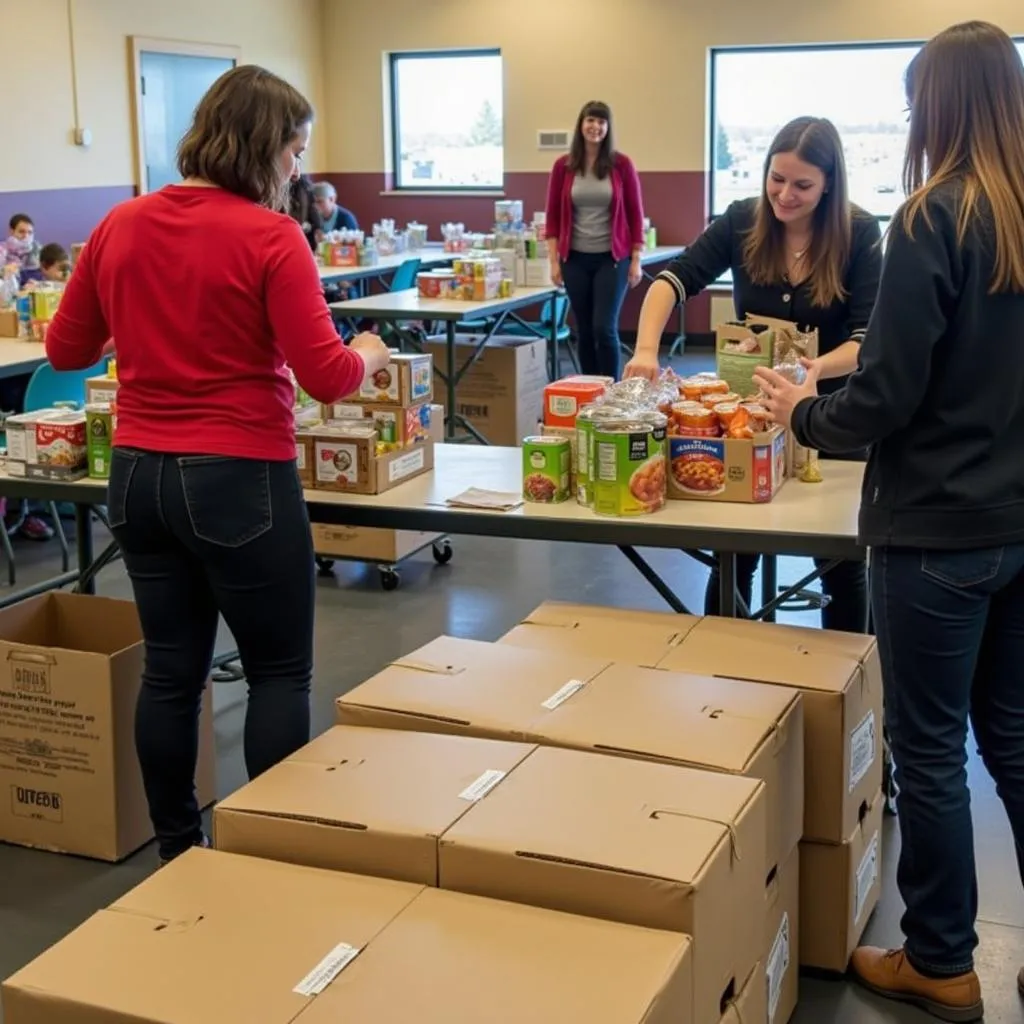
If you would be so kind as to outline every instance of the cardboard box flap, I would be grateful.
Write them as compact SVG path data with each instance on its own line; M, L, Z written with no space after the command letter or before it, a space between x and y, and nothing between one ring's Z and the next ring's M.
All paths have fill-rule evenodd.
M342 981L329 987L300 1018L301 1024L337 1024L338 1020L387 1024L416 1020L420 1024L567 1024L666 1024L690 1020L692 981L691 939L684 935L645 929L427 888L345 973Z
M744 773L765 744L777 743L779 725L793 703L799 700L798 694L777 687L725 679L671 673L661 670L612 665L559 711L545 726L545 736L557 743L628 756L653 758L691 766L705 766L728 772Z
M474 806L443 837L442 846L470 846L523 858L569 864L604 872L653 878L690 886L698 882L706 863L727 843L733 856L743 857L736 840L735 824L764 786L757 780L555 748L539 748L484 801Z
M61 1020L187 1021L191 1024L213 1024L245 1020L271 1024L290 1024L310 1003L310 996L299 991L311 974L341 944L358 950L370 943L422 891L419 886L322 871L206 850L186 853L104 911L99 912L4 984L5 1006L12 1022L46 1020L43 1008L56 999L88 1009L80 1017L62 1016Z
M93 596L51 592L0 610L0 642L31 648L42 648L108 656L115 654L142 641L141 627L134 603Z
M336 726L220 803L215 812L218 818L234 813L303 821L332 827L437 837L514 768L535 748L530 745L444 735Z
M465 728L492 728L528 735L545 709L545 704L568 687L581 687L607 667L604 661L442 636L398 661L337 700L340 721L345 724L356 719L359 707L390 712L414 724L417 720Z
M863 682L866 674L880 675L876 641L869 636L785 625L709 617L700 621L679 646L668 653L658 666L669 670L692 672L786 685L825 692L843 693L852 681Z

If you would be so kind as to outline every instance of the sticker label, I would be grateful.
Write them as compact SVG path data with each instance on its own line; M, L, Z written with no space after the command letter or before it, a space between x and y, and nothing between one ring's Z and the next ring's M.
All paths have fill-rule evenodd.
M853 793L857 786L869 772L876 756L876 730L875 713L872 709L851 733L850 743L849 793Z
M507 772L499 770L487 770L459 794L459 798L467 801L474 802L478 801L488 794L494 787L506 777Z
M571 680L563 686L551 696L542 703L542 707L548 710L554 710L574 695L586 685L586 681L575 680Z
M879 835L877 831L870 841L856 873L855 911L854 918L855 923L859 923L871 892L878 878L879 866L878 862L879 844Z
M770 1024L774 1021L782 991L783 982L790 965L790 926L788 913L785 913L767 959L766 972L768 992L768 1019Z
M340 973L346 967L358 956L362 949L343 943L337 946L293 989L295 993L306 996L315 996L323 992Z
M423 468L425 464L425 450L421 448L396 459L389 464L388 468L389 482L395 482Z

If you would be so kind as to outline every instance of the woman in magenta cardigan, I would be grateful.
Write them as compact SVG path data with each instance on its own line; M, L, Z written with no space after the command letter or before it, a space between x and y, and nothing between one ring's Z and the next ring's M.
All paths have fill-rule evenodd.
M590 101L580 111L569 155L558 159L551 172L547 197L546 228L552 280L558 285L564 284L575 319L581 373L620 377L619 315L628 288L638 285L642 277L640 255L643 248L643 209L639 178L631 159L614 149L610 108L604 102Z

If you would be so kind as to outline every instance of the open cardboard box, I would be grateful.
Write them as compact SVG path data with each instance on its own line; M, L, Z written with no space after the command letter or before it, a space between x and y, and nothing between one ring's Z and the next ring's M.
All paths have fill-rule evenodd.
M786 462L786 432L782 427L776 426L749 439L731 438L709 438L671 435L667 437L669 457L668 498L678 500L705 500L750 503L763 503L771 501L785 480Z

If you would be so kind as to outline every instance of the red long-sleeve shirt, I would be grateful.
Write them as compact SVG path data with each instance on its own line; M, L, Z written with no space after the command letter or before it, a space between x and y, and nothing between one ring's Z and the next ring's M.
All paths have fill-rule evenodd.
M332 403L359 388L364 372L363 358L342 344L324 299L316 265L300 226L289 218L217 188L170 186L116 207L93 232L80 257L46 337L47 357L57 370L83 369L98 361L111 334L116 338L119 382L116 445L168 453L221 455L282 461L294 459L294 390L286 366L291 366L300 385L316 400Z

